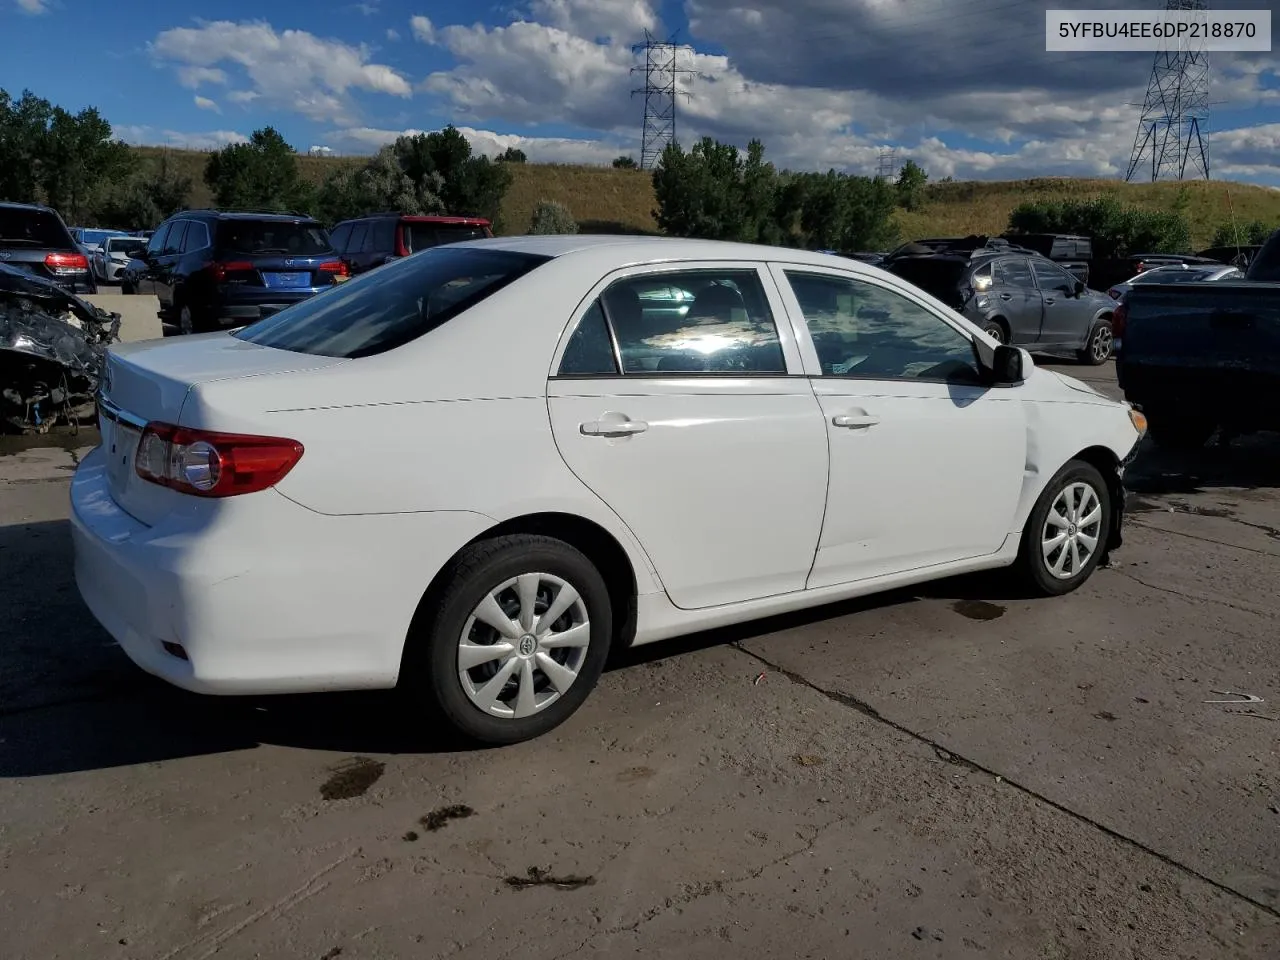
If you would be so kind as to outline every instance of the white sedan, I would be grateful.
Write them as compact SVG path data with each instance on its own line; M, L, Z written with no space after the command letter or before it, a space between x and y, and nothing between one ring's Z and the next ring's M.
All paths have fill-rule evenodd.
M681 239L542 236L482 240L440 247L391 264L235 332L112 346L100 399L102 444L81 462L71 488L77 583L90 610L141 668L193 692L233 694L409 687L439 720L479 742L508 743L535 737L566 721L595 686L610 650L981 569L1013 566L1035 593L1060 596L1079 587L1120 540L1123 467L1146 428L1142 415L1076 381L1036 367L1025 350L999 345L935 299L880 269L843 258L794 250Z

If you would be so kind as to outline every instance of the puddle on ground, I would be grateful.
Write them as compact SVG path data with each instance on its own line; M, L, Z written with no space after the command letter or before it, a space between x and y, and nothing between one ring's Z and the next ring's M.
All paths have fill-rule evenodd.
M329 778L320 788L321 797L329 801L355 798L364 795L381 777L385 770L385 764L366 757L355 757L336 768Z
M467 818L475 814L474 809L464 804L455 804L437 808L421 818L419 822L427 830L432 832L440 830L451 820Z
M1007 611L1004 606L980 600L966 600L955 601L951 606L954 611L972 620L981 621L990 621L1001 617Z

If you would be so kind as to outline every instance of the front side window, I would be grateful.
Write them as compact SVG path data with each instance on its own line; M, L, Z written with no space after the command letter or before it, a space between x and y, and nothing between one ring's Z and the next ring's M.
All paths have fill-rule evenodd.
M173 222L168 222L161 225L155 232L150 239L146 247L147 253L153 256L158 256L165 247L168 235L173 226Z
M547 257L505 251L442 247L411 258L404 258L293 305L232 335L260 345L301 353L342 358L357 358L382 353L410 342L453 319L547 261Z
M188 224L187 220L177 220L171 225L162 254L167 255L175 255L181 252L184 239Z
M1074 290L1076 279L1065 271L1049 262L1032 262L1032 266L1038 285L1043 292L1069 292Z
M810 332L824 376L875 379L934 380L965 383L982 382L971 339L922 306L895 291L858 279L785 271Z
M699 374L785 375L786 365L780 339L758 272L753 268L668 272L630 277L613 283L598 299L616 341L624 375Z
M1013 258L999 261L995 265L995 282L1000 285L1035 290L1035 284L1026 260L1019 258Z

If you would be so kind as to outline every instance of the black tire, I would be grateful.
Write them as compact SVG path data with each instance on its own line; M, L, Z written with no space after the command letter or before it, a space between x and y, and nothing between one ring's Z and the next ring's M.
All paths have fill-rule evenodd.
M552 537L520 534L497 537L468 546L447 568L431 609L422 609L408 635L400 685L413 700L420 700L466 740L501 746L537 738L558 726L578 710L596 684L608 658L612 634L612 610L606 582L591 561L577 549ZM559 697L527 718L493 716L472 702L462 683L458 660L463 631L481 601L508 580L527 573L550 574L573 587L581 599L589 626L589 641L575 679ZM472 683L480 683L488 666L472 668ZM540 673L543 683L550 685L549 677Z
M1078 363L1094 366L1104 365L1112 357L1114 350L1114 336L1111 321L1105 318L1096 321L1090 331L1084 348L1076 352Z
M995 339L1002 344L1007 344L1010 338L1007 330L1002 322L998 319L985 320L982 324L982 330L988 335Z
M184 304L175 304L174 317L178 332L182 334L195 334L207 332L218 329L218 325L212 322L204 312Z
M1113 511L1110 488L1096 467L1084 461L1071 460L1048 483L1032 509L1024 528L1015 570L1026 586L1040 596L1061 596L1076 590L1090 577L1105 552ZM1092 489L1101 506L1100 517L1086 529L1096 540L1096 545L1078 570L1068 571L1066 577L1054 576L1043 550L1043 541L1051 509L1064 491L1076 484L1086 484ZM1060 556L1056 551L1050 556Z
M1157 446L1167 450L1183 452L1189 452L1203 448L1217 428L1217 424L1211 420L1193 415L1181 414L1176 411L1158 411L1147 412L1149 433Z

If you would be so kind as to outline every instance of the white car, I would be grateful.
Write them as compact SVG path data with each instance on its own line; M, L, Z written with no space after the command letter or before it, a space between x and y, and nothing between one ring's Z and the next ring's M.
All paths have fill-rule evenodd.
M1172 264L1147 270L1109 288L1108 293L1114 300L1120 300L1134 285L1141 284L1213 282L1225 280L1236 280L1244 278L1244 273L1236 267L1228 265L1196 265Z
M582 705L613 650L978 569L1014 566L1038 594L1062 595L1080 586L1120 538L1122 470L1146 426L1140 413L1035 364L1024 350L997 344L938 301L875 266L797 250L680 239L543 236L480 240L436 248L390 264L238 331L111 346L100 400L102 443L78 467L71 490L77 582L88 607L140 667L187 690L224 695L410 686L443 722L477 741L508 744L550 731Z
M147 242L145 238L134 236L113 236L105 239L92 254L91 259L95 276L98 282L114 284L121 282L121 275L131 259L146 248Z

